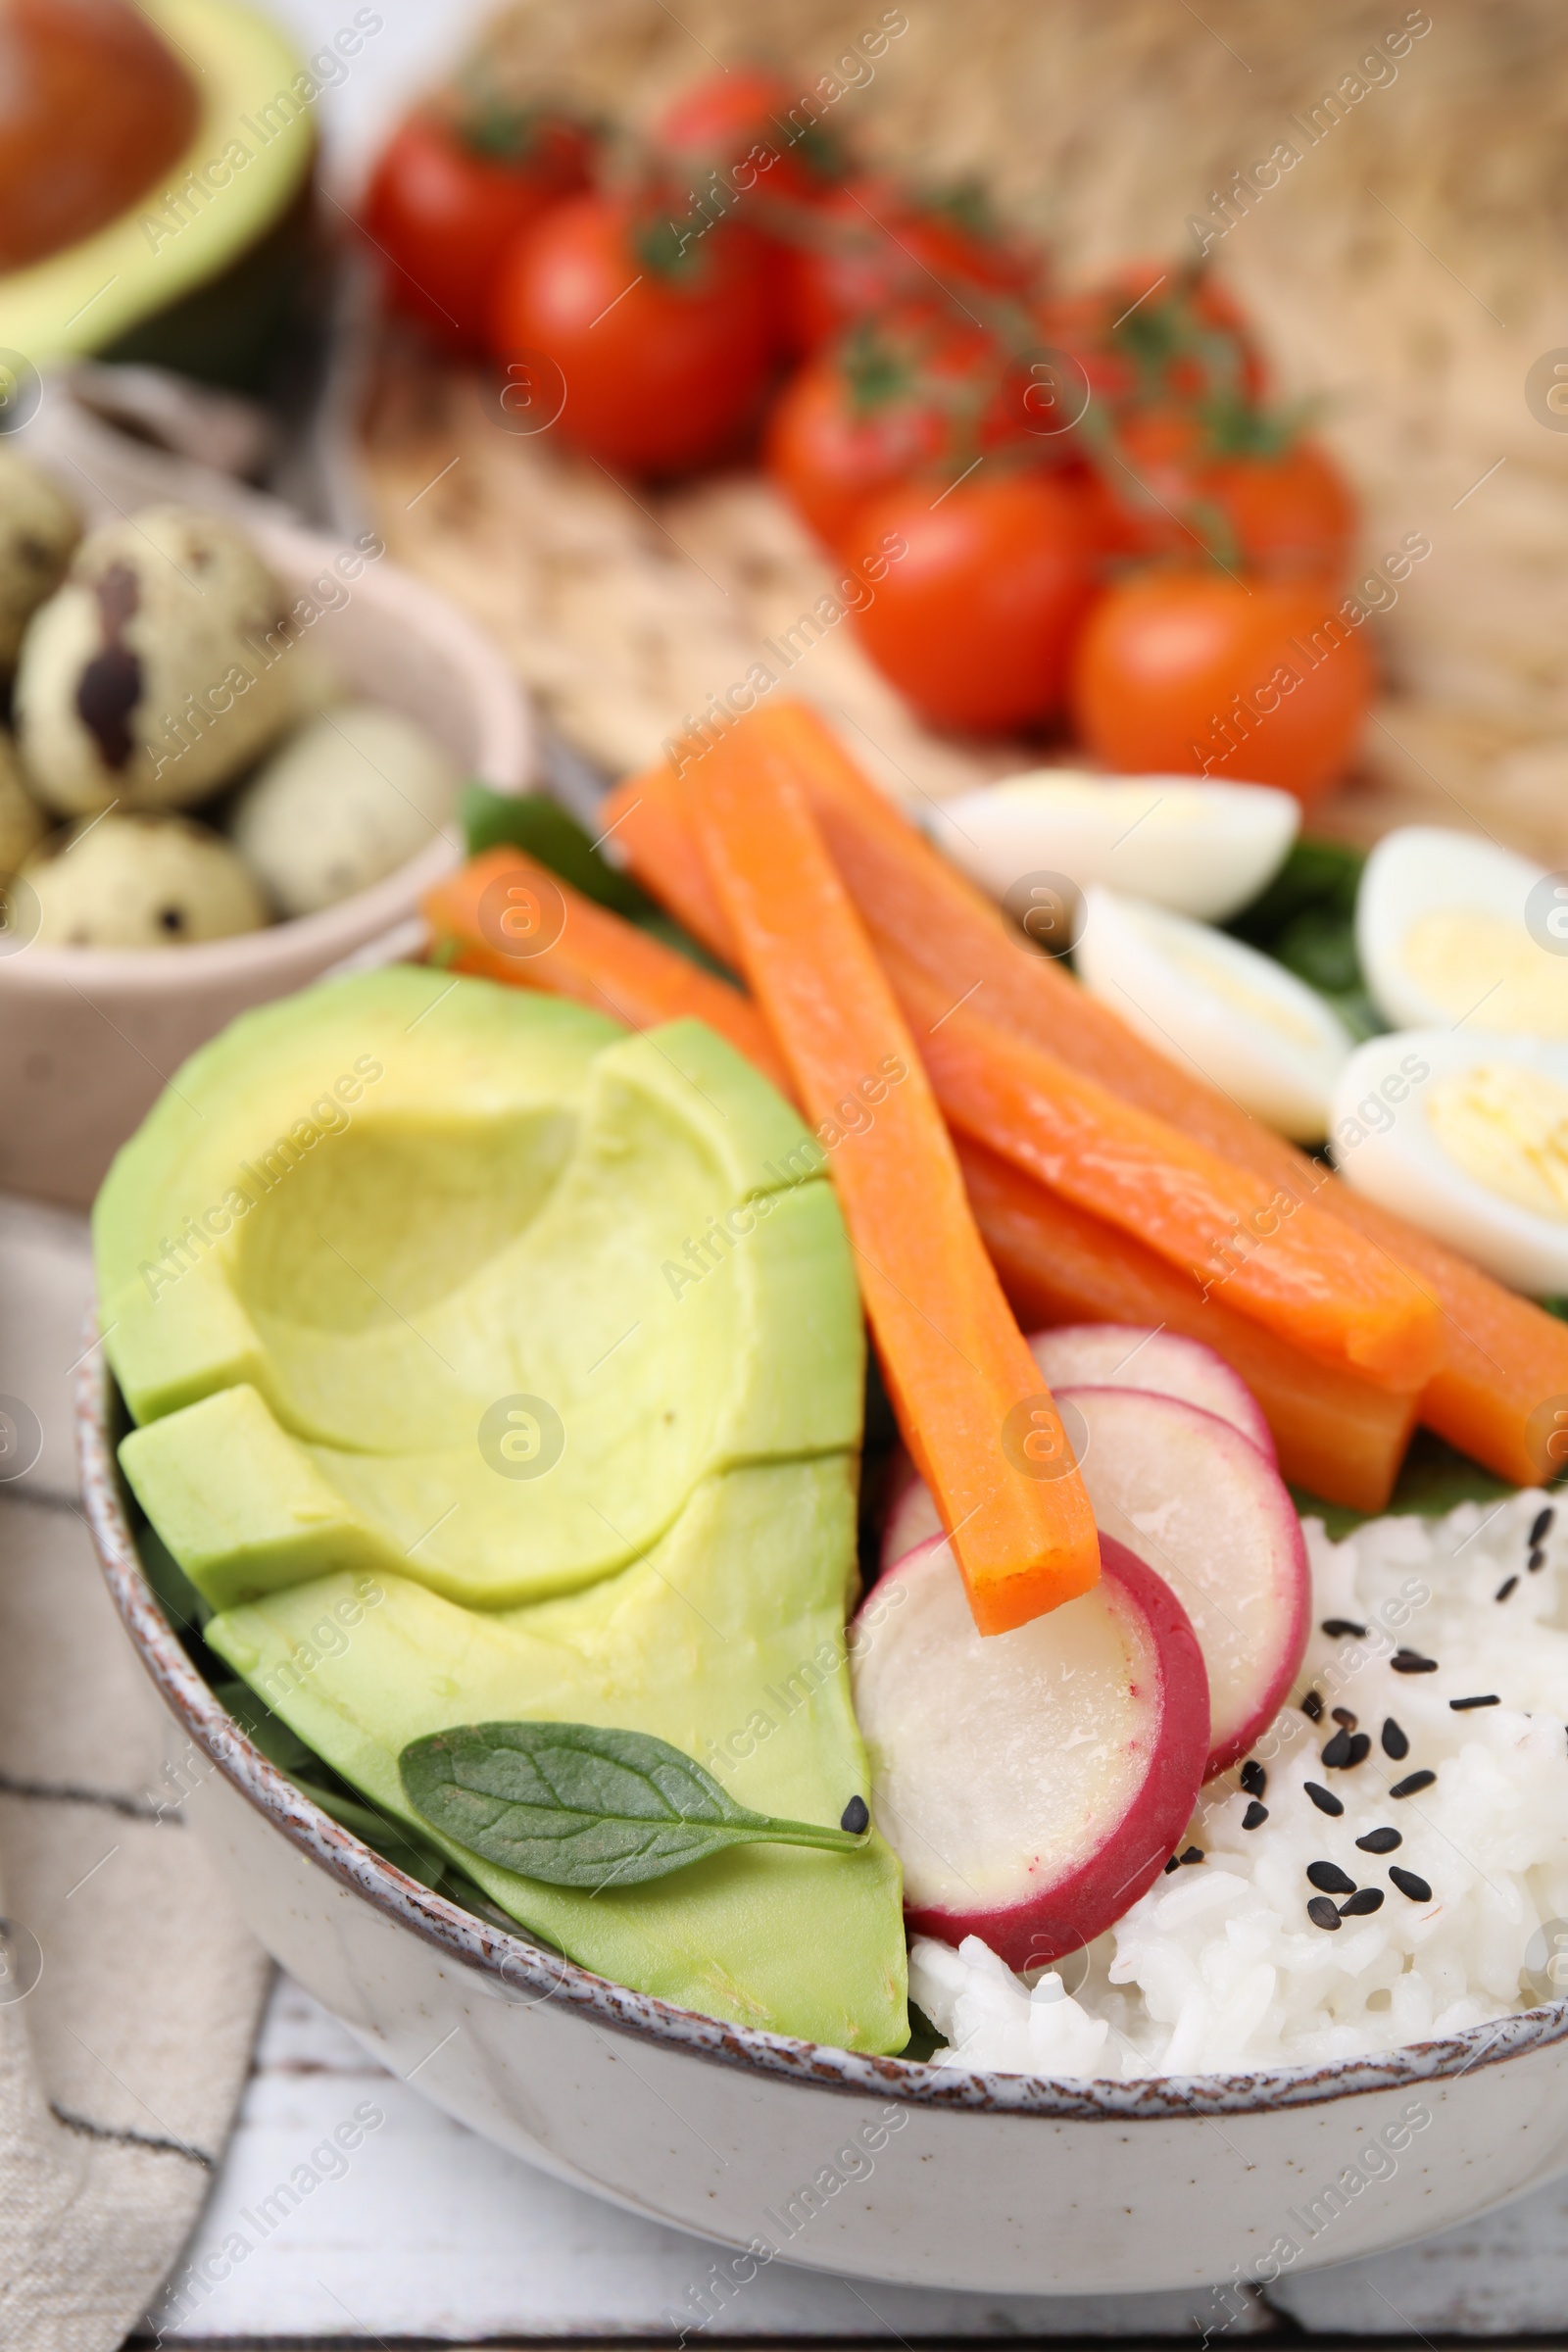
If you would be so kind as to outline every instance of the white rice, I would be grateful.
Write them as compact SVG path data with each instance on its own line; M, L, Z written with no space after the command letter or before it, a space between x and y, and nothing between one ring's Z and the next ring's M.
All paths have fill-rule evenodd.
M1120 2078L1301 2064L1373 2053L1499 2019L1557 1992L1543 1971L1568 1908L1568 1505L1556 1512L1539 1571L1528 1569L1530 1530L1548 1497L1529 1491L1498 1504L1464 1503L1444 1519L1382 1518L1334 1544L1317 1519L1304 1523L1314 1590L1313 1632L1293 1699L1252 1752L1266 1772L1266 1823L1243 1830L1250 1799L1233 1771L1206 1788L1182 1846L1200 1845L1205 1859L1166 1873L1090 1951L1032 1982L1019 1979L977 1937L953 1948L921 1937L911 1947L910 1995L949 2043L932 2062L1000 2071ZM1308 1863L1335 1862L1361 1887L1381 1888L1382 1908L1326 1932L1308 1918ZM1360 1765L1336 1771L1320 1761L1337 1707L1352 1709L1373 1749ZM1360 1852L1354 1839L1384 1826L1403 1834L1396 1852ZM1438 1672L1396 1673L1389 1663L1401 1645L1438 1661ZM1343 1799L1344 1817L1326 1818L1303 1791L1310 1780ZM1432 1900L1413 1900L1389 1879L1395 1865L1428 1884ZM1391 1716L1408 1737L1408 1755L1391 1759L1379 1735ZM1436 1784L1397 1799L1389 1790L1418 1770L1436 1770ZM1325 1636L1322 1622L1339 1618L1367 1628L1362 1638ZM1454 1712L1450 1699L1494 1692L1501 1704ZM1314 1724L1298 1703L1312 1689L1323 1697L1323 1720Z

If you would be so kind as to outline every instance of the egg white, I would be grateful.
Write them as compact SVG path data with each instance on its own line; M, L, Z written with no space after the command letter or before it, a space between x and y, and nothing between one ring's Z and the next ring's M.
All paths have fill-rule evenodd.
M1300 805L1291 794L1263 785L1208 782L1189 776L1160 775L1109 778L1079 770L1054 768L1029 771L938 805L927 820L931 835L949 858L998 900L1026 874L1063 873L1082 889L1099 883L1203 920L1223 920L1255 898L1284 862L1299 828Z
M1322 998L1277 962L1223 933L1156 906L1093 887L1085 893L1085 924L1074 955L1083 984L1171 1058L1183 1062L1266 1123L1298 1141L1314 1142L1324 1135L1335 1083L1354 1045L1348 1029Z
M1443 1148L1426 1115L1430 1089L1446 1077L1488 1064L1510 1063L1568 1085L1568 1043L1479 1031L1426 1028L1379 1036L1358 1047L1341 1073L1334 1095L1329 1140L1336 1165L1350 1186L1456 1249L1511 1287L1539 1298L1568 1293L1568 1224L1533 1212L1476 1180Z
M1474 1016L1492 1031L1568 1036L1568 892L1560 907L1531 897L1544 886L1544 902L1552 900L1544 869L1484 838L1435 826L1397 828L1374 847L1358 890L1355 920L1357 952L1368 989L1385 1017L1396 1027L1447 1026ZM1447 917L1450 935L1448 954L1427 952L1424 967L1411 965L1421 937L1418 925ZM1542 992L1535 1011L1521 1001L1521 987ZM1561 937L1561 953L1544 944Z

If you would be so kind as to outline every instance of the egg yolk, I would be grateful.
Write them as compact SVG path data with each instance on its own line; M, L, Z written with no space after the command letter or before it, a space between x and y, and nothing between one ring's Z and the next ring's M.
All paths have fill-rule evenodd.
M1401 958L1409 974L1434 1002L1458 1020L1477 1012L1485 1017L1477 1024L1495 1031L1568 1038L1568 960L1542 950L1518 922L1478 910L1452 907L1429 911L1411 924L1401 943Z
M1426 1094L1426 1115L1438 1145L1464 1173L1482 1186L1524 1208L1555 1222L1568 1222L1568 1087L1516 1063L1479 1064L1431 1085Z
M1292 1043L1309 1050L1322 1044L1321 1032L1296 1007L1247 980L1218 958L1211 958L1187 946L1166 940L1160 944L1172 965L1232 1008Z

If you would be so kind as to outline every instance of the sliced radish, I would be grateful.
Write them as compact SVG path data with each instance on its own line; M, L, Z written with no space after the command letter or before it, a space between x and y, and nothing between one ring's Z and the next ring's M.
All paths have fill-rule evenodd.
M1111 1386L1173 1396L1217 1415L1257 1446L1271 1465L1278 1459L1268 1425L1249 1387L1216 1352L1200 1342L1156 1328L1103 1324L1077 1324L1037 1332L1027 1342L1052 1393L1071 1385ZM888 1469L881 1562L884 1571L919 1543L943 1530L934 1500L901 1446Z
M1310 1578L1298 1517L1276 1469L1232 1424L1196 1405L1152 1391L1065 1385L1053 1391L1072 1439L1099 1530L1132 1549L1171 1586L1187 1610L1203 1650L1212 1699L1211 1750L1204 1778L1213 1778L1244 1755L1278 1710L1300 1664L1310 1625ZM931 1491L917 1477L904 1488L886 1520L882 1555L884 1580L912 1549L943 1532Z
M1259 1447L1271 1464L1278 1460L1272 1434L1252 1392L1225 1360L1203 1343L1163 1329L1106 1324L1075 1324L1038 1332L1028 1343L1051 1391L1074 1385L1107 1386L1160 1394L1194 1404L1226 1421Z
M855 1703L872 1761L872 1816L902 1861L909 1925L955 1944L975 1934L1014 1969L1039 1967L1086 1944L1122 1915L1159 1873L1188 1824L1204 1771L1210 1708L1202 1653L1185 1612L1168 1585L1113 1539L1102 1539L1102 1578L1096 1589L1011 1633L980 1638L949 1544L939 1536L909 1554L866 1595L851 1641Z
M1301 1661L1310 1626L1310 1584L1300 1524L1284 1484L1255 1446L1214 1414L1171 1397L1117 1388L1066 1387L1054 1393L1065 1419L1070 1405L1082 1416L1088 1443L1079 1446L1081 1471L1100 1531L1130 1548L1171 1586L1191 1619L1203 1652L1212 1705L1207 1779L1243 1757L1283 1703Z

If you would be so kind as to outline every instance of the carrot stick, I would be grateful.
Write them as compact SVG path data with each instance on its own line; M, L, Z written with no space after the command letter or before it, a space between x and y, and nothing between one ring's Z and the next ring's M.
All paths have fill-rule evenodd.
M1442 1353L1438 1309L1398 1263L1307 1202L1297 1206L1248 1170L1238 1168L1034 1045L987 1022L974 1001L955 1005L897 951L887 949L883 960L946 1117L964 1134L988 1146L1057 1194L1132 1236L1189 1276L1203 1297L1221 1288L1234 1310L1331 1362L1414 1396Z
M1165 1327L1206 1343L1227 1360L1256 1396L1275 1437L1285 1477L1327 1500L1374 1514L1385 1508L1409 1440L1416 1400L1322 1363L1238 1314L1214 1295L1204 1301L1182 1275L1129 1237L1039 1186L986 1149L960 1138L957 1148L973 1212L1005 1290L1024 1327L1078 1321L1102 1321Z
M947 1119L1082 1207L1141 1239L1204 1289L1222 1283L1233 1308L1321 1356L1396 1390L1417 1391L1441 1357L1443 1342L1438 1308L1398 1262L1306 1201L1302 1204L1068 1066L1065 1060L987 1019L974 998L958 1003L884 933L880 953ZM733 939L669 787L642 778L642 805L661 833L659 887L667 896L679 892L681 918L735 954ZM808 790L817 766L809 735L773 726L777 756ZM647 827L637 832L637 855L652 865Z
M455 969L569 998L638 1030L689 1015L706 1021L788 1097L792 1084L765 1023L742 993L620 917L597 905L519 851L502 846L472 861L428 892L422 908L436 936L459 945Z
M1036 1043L1298 1200L1308 1200L1403 1263L1439 1302L1444 1319L1445 1357L1421 1393L1421 1420L1503 1477L1533 1484L1563 1466L1543 1454L1543 1423L1568 1392L1568 1327L1506 1289L1446 1246L1350 1190L1181 1064L1164 1057L1049 957L1028 954L1005 917L933 849L848 759L819 719L802 705L778 705L765 713L778 738L810 748L813 763L808 798L873 942L896 944L954 999L982 983L989 1019ZM705 927L702 897L684 878L700 860L671 837L666 811L678 808L675 779L667 768L636 777L615 796L611 817L640 796L646 805L616 829L636 872L673 905L686 890L694 905L679 908L689 927L720 956L732 949L723 930Z
M976 1232L952 1145L892 994L790 773L741 727L695 770L690 806L710 876L737 944L741 964L790 1067L808 1117L834 1152L830 1165L857 1258L863 1298L906 1445L938 1500L981 1634L1005 1633L1092 1587L1099 1575L1099 1546L1090 1506L1055 1412Z

